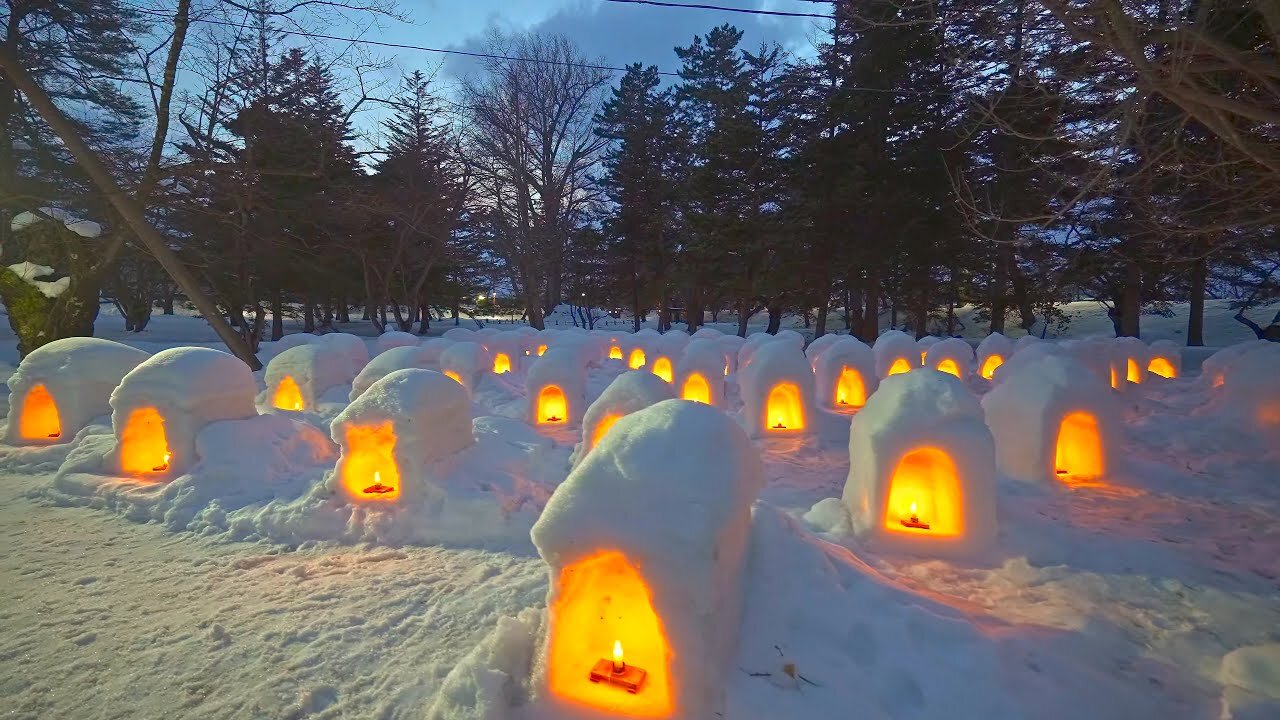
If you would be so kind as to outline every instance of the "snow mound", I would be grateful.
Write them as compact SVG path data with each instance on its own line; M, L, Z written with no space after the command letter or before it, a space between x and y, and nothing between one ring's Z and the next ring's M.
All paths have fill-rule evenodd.
M353 402L380 379L398 370L414 368L435 370L437 363L428 359L428 353L424 347L416 343L411 346L400 346L391 348L381 352L372 359L351 382L351 391L348 399Z
M621 418L655 404L675 397L672 386L651 373L641 370L630 370L616 377L587 409L582 420L583 431L581 441L576 447L570 462L578 463L602 440L613 425Z
M373 355L376 356L393 348L400 347L416 347L420 346L421 339L417 336L407 332L399 331L388 331L374 339L374 350Z

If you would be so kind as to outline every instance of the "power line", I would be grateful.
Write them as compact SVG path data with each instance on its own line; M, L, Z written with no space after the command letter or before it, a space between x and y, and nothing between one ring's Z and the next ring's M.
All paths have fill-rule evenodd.
M660 0L604 0L607 2L644 5L661 7L708 10L766 16L833 19L832 16L818 13L811 13L740 8L708 4L671 2Z
M626 68L613 66L513 56L480 52L437 48L408 44L337 36L320 33L276 28L274 31L280 34L315 39L396 49L411 50L476 58L493 59L618 72L626 72ZM227 21L193 17L188 22L237 28L243 28L243 24ZM171 18L174 12L122 4L136 11ZM666 71L658 71L659 76L680 77L679 73Z

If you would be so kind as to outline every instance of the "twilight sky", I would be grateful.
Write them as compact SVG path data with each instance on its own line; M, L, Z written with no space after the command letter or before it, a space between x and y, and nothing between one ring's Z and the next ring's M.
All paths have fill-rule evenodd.
M589 57L599 57L607 64L620 66L637 61L671 71L679 68L672 47L689 44L694 34L701 34L726 21L745 31L743 46L754 48L764 41L776 41L795 54L810 54L810 40L817 31L819 20L808 18L770 17L710 10L671 8L606 2L602 0L399 0L399 7L412 18L414 24L389 24L375 39L444 48L483 49L485 30L492 25L505 30L535 30L561 33L573 39ZM742 8L808 12L829 12L829 6L805 0L717 0L713 4ZM441 61L439 55L406 50L395 54L395 62L402 68L434 67ZM454 75L469 70L469 61L450 59L444 65L444 75Z

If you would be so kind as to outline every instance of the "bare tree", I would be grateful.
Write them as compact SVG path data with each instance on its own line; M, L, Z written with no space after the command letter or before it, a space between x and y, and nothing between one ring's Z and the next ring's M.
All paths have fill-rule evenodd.
M467 81L462 92L470 121L467 139L478 196L486 226L483 232L493 254L505 265L511 286L524 301L529 324L542 328L545 309L560 301L564 263L571 239L585 212L599 197L590 175L608 142L594 134L594 116L601 105L609 74L591 62L565 37L528 34L507 36L495 33L489 39L489 52L497 57L485 60L483 76Z

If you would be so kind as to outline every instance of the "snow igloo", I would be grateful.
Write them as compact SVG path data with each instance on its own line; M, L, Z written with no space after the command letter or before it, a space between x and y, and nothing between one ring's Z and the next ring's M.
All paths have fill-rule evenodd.
M842 336L838 341L829 345L817 358L815 378L815 400L818 405L825 408L840 411L861 409L879 384L874 353L871 348L852 336Z
M35 349L24 358L7 382L10 391L8 417L5 440L10 444L55 444L69 440L94 419L111 414L109 398L124 376L149 357L148 353L119 343L92 337L74 337L56 340Z
M980 342L976 350L978 375L984 379L989 380L993 379L995 371L1012 357L1014 350L1014 342L1001 333L996 332L990 334Z
M161 480L180 475L197 462L195 436L204 427L217 421L246 419L258 415L255 403L257 384L247 365L232 355L208 348L180 347L162 351L152 356L125 375L110 397L112 425L116 443L106 460L108 467L126 476Z
M1158 340L1149 345L1149 358L1146 369L1148 374L1167 379L1175 379L1182 376L1182 355L1181 346L1171 340Z
M280 353L269 361L264 373L265 390L258 396L258 403L263 406L286 411L313 411L326 393L335 388L352 384L357 372L362 372L345 352L324 344L310 343L295 346Z
M965 340L958 338L949 338L939 340L929 345L924 360L924 366L949 374L961 379L967 378L971 375L974 361L974 350Z
M574 348L565 347L553 349L534 361L526 376L526 388L529 407L527 418L529 423L536 426L575 426L580 423L586 408L585 372L580 352Z
M881 378L907 373L921 366L920 351L915 341L908 334L895 330L889 330L878 337L873 345L873 349L877 363L877 375Z
M350 333L328 333L317 337L316 344L322 347L328 348L339 353L346 358L351 367L350 372L351 377L355 376L370 359L368 347L363 339Z
M723 407L725 390L724 373L725 354L719 342L708 339L695 339L690 341L683 351L675 369L675 383L681 399L707 404L717 407Z
M383 333L374 340L374 356L375 356L396 347L416 347L420 345L421 338L411 333L394 330L390 330Z
M1116 389L1125 389L1125 383L1138 384L1145 383L1150 352L1150 348L1141 340L1133 337L1118 337L1110 342L1110 355L1111 359L1110 376L1111 386Z
M809 406L814 395L814 377L811 367L803 354L793 343L782 341L763 344L752 356L751 363L739 373L739 389L743 404L743 414L749 434L754 437L794 435L808 433L811 420Z
M1015 369L981 400L986 422L994 437L998 467L1005 474L1016 479L1033 482L1060 481L1071 485L1094 484L1108 473L1121 424L1117 398L1096 374L1074 359L1063 355L1050 355Z
M1280 365L1280 343L1268 343L1268 346L1257 346L1242 353L1230 361L1224 369L1221 390L1212 407L1222 417L1230 423L1268 436L1280 434L1280 377L1276 374Z
M580 461L589 452L600 443L617 421L627 415L652 405L675 397L672 385L649 372L629 370L616 377L587 409L583 417L582 427L583 431L581 443L575 453L576 461Z
M481 380L491 369L491 360L489 354L480 343L472 341L460 341L452 344L440 353L438 364L441 372L464 387L469 394L474 394Z
M957 377L929 369L887 377L851 422L849 446L850 468L842 496L855 534L895 548L928 555L965 556L983 553L993 542L997 533L994 440L985 423L982 407Z
M804 352L810 363L816 373L817 361L820 355L832 345L849 336L844 336L832 333L828 333L814 339L804 348Z
M524 350L524 338L520 335L513 332L499 332L483 340L491 356L491 372L495 375L503 375L518 372L525 357Z
M461 385L440 373L430 370L411 368L394 371L375 382L335 418L330 427L332 438L340 446L340 456L330 480L330 488L354 503L392 503L419 504L438 499L443 492L429 482L428 464L461 451L474 443L468 394Z
M535 663L536 698L559 716L589 714L613 717L712 718L724 712L724 684L736 671L735 658L741 620L752 505L764 482L764 471L756 451L740 427L720 411L702 404L670 399L625 416L555 491L530 535L548 568L550 581L541 661ZM717 448L715 453L689 453L688 447Z
M353 401L379 380L389 374L398 370L415 368L422 369L436 369L436 363L429 361L426 349L420 345L395 347L380 353L372 359L368 363L352 381L348 401Z

